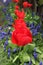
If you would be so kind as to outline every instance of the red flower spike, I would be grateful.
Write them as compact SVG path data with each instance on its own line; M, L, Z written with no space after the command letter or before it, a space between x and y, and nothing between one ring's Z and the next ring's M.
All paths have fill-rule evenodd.
M12 0L12 2L14 2L18 3L20 1L18 0Z
M23 2L23 6L24 8L28 7L28 2L26 1L27 2Z
M28 7L31 7L33 5L29 3L28 2Z
M33 5L31 4L26 1L27 2L23 2L23 6L24 8L31 7Z
M25 14L24 10L20 11L19 12L19 7L17 6L15 6L15 10L16 9L14 13L16 14L17 18L14 22L16 23L11 25L14 27L14 31L12 33L12 38L11 36L12 43L18 45L19 46L23 46L31 43L32 41L32 35L29 29L28 29L24 20ZM31 7L33 5L27 2L24 2L23 5L24 8L29 7ZM18 0L12 0L17 3L20 1Z
M19 9L19 8L18 4L16 7L15 5L15 9Z
M19 19L20 17L22 20L25 16L25 14L23 10L21 11L20 11L16 9L15 12L15 13Z

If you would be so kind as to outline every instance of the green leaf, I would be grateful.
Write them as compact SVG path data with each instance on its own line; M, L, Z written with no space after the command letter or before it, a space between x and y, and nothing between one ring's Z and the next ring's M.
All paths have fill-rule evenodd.
M40 59L43 59L43 53L38 56Z
M35 64L35 60L33 56L32 59L32 63Z
M19 54L19 58L21 62L26 62L30 61L30 57L26 52L22 52Z
M13 48L18 47L16 45L11 42L11 40L8 41L10 47Z
M28 52L32 52L35 46L35 44L29 44L23 47L25 48L23 50L27 52L28 50Z
M42 53L40 49L38 48L36 48L36 52L41 53Z
M34 18L36 20L40 19L38 18L40 17L35 15Z
M39 65L39 62L37 60L35 65Z
M13 59L13 63L17 60L19 56L17 56Z

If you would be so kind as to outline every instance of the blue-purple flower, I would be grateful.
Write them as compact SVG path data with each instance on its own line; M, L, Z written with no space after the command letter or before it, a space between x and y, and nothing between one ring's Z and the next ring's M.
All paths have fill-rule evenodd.
M0 40L1 40L5 37L6 33L7 32L0 32Z
M42 61L40 61L39 65L43 65Z
M36 25L33 23L29 25L32 33L33 35L34 36L38 34L39 31L40 33L40 27L41 27L40 23L37 25Z
M8 58L10 58L11 50L9 47L8 52Z
M38 33L37 29L31 29L32 35L34 36L38 34Z
M32 61L29 61L28 65L32 65Z
M36 60L38 55L36 52L33 52L33 55Z
M12 16L8 13L6 16L6 20L10 21L10 25L13 21L13 20Z
M16 53L17 52L17 48L14 48L13 51L13 53Z
M30 29L35 29L35 26L34 21L33 23L29 24Z
M7 8L3 8L2 10L5 14L7 12Z
M8 44L8 40L6 40L4 44L7 46Z
M26 63L23 64L26 65Z
M8 6L11 1L12 0L1 0L2 3L6 6Z

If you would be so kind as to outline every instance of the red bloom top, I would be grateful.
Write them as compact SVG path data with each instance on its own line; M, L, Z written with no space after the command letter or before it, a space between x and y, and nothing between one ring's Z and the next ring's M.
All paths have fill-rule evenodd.
M13 44L17 44L19 46L23 46L32 42L32 35L30 31L27 27L24 20L25 14L24 10L20 11L18 8L18 6L16 6L16 9L14 13L16 14L18 18L13 22L15 22L15 26L13 23L14 31L12 33L12 38L11 39L13 43ZM27 2L24 2L23 5L25 7L30 6L32 5ZM18 2L20 0L14 0L12 1Z
M15 9L19 9L19 6L17 5L16 4Z
M21 11L20 11L16 9L14 13L18 16L16 17L23 19L25 16L25 14L23 10Z
M31 7L33 5L31 4L26 1L27 2L23 2L23 6L24 8Z
M12 2L14 2L18 3L20 1L18 0L12 0Z

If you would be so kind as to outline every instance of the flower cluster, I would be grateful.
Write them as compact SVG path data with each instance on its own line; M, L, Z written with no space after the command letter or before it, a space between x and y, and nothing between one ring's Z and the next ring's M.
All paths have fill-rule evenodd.
M9 6L7 5L12 1L10 0L0 0L5 6Z
M8 37L7 35L11 36L9 35L11 35L11 30L9 28L8 31L6 32L3 31L8 28L6 25L6 28L5 26L3 30L3 27L0 26L0 40L1 40Z
M34 22L30 24L28 22L26 23L28 28L29 26L33 36L35 36L40 32L41 24L40 23L36 25L35 26Z
M14 27L14 31L12 32L12 41L14 44L17 44L18 46L23 46L32 42L32 35L29 29L27 28L26 23L25 24L24 17L25 17L25 13L23 9L20 11L18 6L16 6L16 8L14 12L16 14L17 18L16 20L14 20L15 24L13 24L13 27ZM23 6L29 7L28 6L30 6L28 2L27 3L26 2L23 3ZM12 0L17 3L19 2L19 0ZM28 4L27 4L28 3Z

